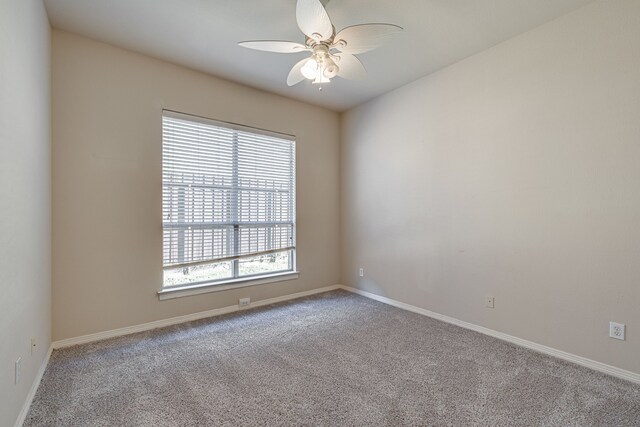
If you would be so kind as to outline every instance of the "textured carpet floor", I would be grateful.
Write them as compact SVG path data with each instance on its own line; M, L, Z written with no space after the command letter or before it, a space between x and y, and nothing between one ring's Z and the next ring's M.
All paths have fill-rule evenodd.
M617 379L460 328L339 290L295 301L90 344L54 351L24 426L177 426L326 425L373 426L377 425L480 426L640 426L640 387Z

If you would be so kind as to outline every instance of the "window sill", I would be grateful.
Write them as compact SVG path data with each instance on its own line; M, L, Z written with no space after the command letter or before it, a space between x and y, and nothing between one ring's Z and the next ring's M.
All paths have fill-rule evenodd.
M201 294L228 290L265 284L296 279L300 276L298 271L289 271L287 272L274 274L257 277L251 277L204 284L178 286L174 288L165 288L158 291L159 300L164 300Z

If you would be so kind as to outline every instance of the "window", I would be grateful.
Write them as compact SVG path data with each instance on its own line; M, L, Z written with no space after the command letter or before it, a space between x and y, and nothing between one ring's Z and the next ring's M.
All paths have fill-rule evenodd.
M163 111L163 248L164 288L178 288L187 286L219 284L295 271L295 141L289 136L172 112Z

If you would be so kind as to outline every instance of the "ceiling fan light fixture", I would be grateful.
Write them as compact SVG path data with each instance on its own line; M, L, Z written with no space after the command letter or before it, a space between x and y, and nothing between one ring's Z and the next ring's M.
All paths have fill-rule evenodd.
M312 80L316 79L318 71L318 64L316 60L312 58L306 62L306 63L300 70L303 75L306 79Z
M337 76L339 72L339 68L334 61L330 58L326 58L323 65L324 65L323 70L323 76L329 79L333 78Z

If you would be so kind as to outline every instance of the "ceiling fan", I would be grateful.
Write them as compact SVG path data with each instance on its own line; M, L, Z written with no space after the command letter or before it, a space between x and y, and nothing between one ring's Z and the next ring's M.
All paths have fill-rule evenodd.
M392 36L404 30L397 25L381 23L373 23L356 25L345 28L337 33L323 5L320 0L297 0L296 13L297 24L306 37L304 44L288 41L266 40L238 42L240 46L257 50L280 53L289 53L310 52L311 56L300 61L294 65L287 78L287 85L292 86L306 79L311 80L313 84L329 83L331 79L337 76L347 79L358 79L366 77L366 70L356 55L375 49L383 44Z

